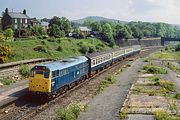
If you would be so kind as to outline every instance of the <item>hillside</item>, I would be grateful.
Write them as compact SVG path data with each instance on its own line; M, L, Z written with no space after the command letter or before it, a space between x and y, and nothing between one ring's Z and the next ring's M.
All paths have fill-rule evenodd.
M122 21L114 19L107 18L98 16L90 16L80 19L71 21L77 23L82 24L84 23L84 21L88 20L100 22L101 21L105 21L117 23L123 23L121 24L128 23L126 21Z
M42 40L39 39L35 40L30 40L32 39L26 40L20 40L12 42L8 42L7 45L8 43L11 47L12 51L12 55L8 58L8 62L15 61L23 60L24 59L43 58L48 58L61 59L70 57L75 56L82 55L89 52L89 53L97 51L103 51L110 50L111 48L101 41L97 39L90 39L92 38L84 39L65 38L57 38L59 39L52 38L48 38L50 39Z

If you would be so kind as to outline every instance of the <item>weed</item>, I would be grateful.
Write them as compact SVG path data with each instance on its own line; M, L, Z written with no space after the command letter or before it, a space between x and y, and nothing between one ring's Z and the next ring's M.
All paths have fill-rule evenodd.
M163 68L153 65L146 65L142 68L147 72L145 73L159 74L167 74L167 70L166 70Z
M156 112L155 110L154 117L155 115L155 120L168 120L169 116L170 115L166 112L162 110L157 110Z
M57 51L61 51L59 52L63 51L63 48L61 46L58 46Z
M150 62L150 59L149 58L145 58L143 62Z
M71 104L66 108L61 108L56 111L56 115L57 113L56 118L58 120L76 120L78 117L80 113L81 112L86 111L87 107L87 104L77 103L79 104Z
M176 99L180 99L180 93L176 93L175 97Z
M110 77L107 77L103 80L101 81L99 86L97 90L97 93L99 93L109 86L111 84L112 84L116 82L116 79L112 76L108 76Z
M15 81L12 80L7 78L1 78L0 80L0 84L1 83L4 85L9 85L15 82Z
M23 76L25 77L29 77L30 73L30 69L28 65L21 65L19 69L19 73Z

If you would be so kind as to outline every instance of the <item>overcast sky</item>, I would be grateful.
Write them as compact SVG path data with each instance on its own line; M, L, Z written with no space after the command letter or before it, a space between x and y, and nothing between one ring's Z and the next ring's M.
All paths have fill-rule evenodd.
M0 0L0 11L4 11L5 7L9 8L9 11L20 12L24 9L28 10L27 11L27 14L31 17L41 18L48 17L46 18L51 18L54 16L64 16L70 19L71 20L82 18L88 16L102 16L104 17L117 19L127 21L140 21L159 22L163 22L175 24L180 24L180 0Z

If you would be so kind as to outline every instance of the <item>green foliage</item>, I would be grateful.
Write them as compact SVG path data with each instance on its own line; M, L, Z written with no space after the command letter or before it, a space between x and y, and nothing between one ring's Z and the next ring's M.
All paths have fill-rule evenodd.
M63 17L60 18L56 16L54 16L50 21L49 27L50 27L48 31L48 32L50 36L59 37L63 37L68 35L71 30L71 24L69 20L67 18Z
M169 114L166 112L162 110L157 110L159 111L155 111L154 116L155 116L155 120L169 120L168 117L169 119Z
M6 41L8 38L13 38L14 33L12 29L10 28L6 29L4 32L4 36L6 37Z
M159 76L155 76L150 79L151 80L155 82L156 83L154 84L162 87L169 91L174 91L175 87L175 84L173 82L166 80L161 79Z
M97 31L101 32L102 30L101 24L98 22L92 22L90 26L92 30L93 31Z
M41 45L37 45L39 46L34 47L34 51L42 52L47 53L47 49L43 46Z
M80 50L79 51L83 54L87 54L89 50L89 47L87 46L81 46Z
M5 41L5 37L3 33L0 32L0 41Z
M167 70L166 70L163 68L153 65L145 65L143 68L144 71L145 69L146 73L159 74L167 74Z
M180 99L180 93L176 93L175 97L176 99Z
M108 76L110 77L107 77L103 80L101 82L97 90L97 93L99 93L109 86L111 84L115 83L116 81L116 79L112 76Z
M119 112L119 118L122 119L127 119L128 117L128 113L124 112Z
M180 42L179 44L175 46L175 51L180 51Z
M29 77L30 73L30 67L27 65L21 65L19 69L19 73L24 77Z
M179 68L172 63L168 62L167 65L167 67L174 71L178 73L180 73L180 68Z
M57 51L61 51L59 52L63 51L63 50L62 46L58 46Z
M9 45L0 44L0 63L4 63L7 62L7 58L11 53L11 49Z
M145 58L143 62L150 62L150 59L149 58Z
M71 104L66 108L62 108L58 109L56 113L57 115L56 116L56 120L76 120L78 117L80 113L81 112L86 111L87 107L87 105L85 104L80 103L78 104Z
M9 85L15 82L15 81L12 80L7 78L0 78L0 83L2 83L4 85Z

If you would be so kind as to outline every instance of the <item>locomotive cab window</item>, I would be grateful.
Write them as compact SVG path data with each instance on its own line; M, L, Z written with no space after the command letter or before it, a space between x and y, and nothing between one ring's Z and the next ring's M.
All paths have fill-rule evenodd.
M49 73L50 72L46 71L44 73L44 78L49 78Z

